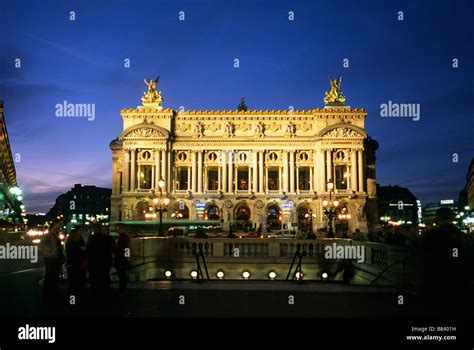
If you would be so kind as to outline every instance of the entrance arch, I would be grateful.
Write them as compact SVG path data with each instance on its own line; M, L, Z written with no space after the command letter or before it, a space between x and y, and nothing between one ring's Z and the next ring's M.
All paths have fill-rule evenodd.
M312 212L308 206L304 204L301 204L297 209L297 216L298 230L305 233L312 227Z
M281 210L279 206L275 203L276 204L271 204L267 207L266 214L266 221L267 229L276 230L277 230L281 229L282 219Z
M184 202L176 202L173 207L173 211L171 212L170 217L173 219L189 219L189 209L185 204Z
M148 202L144 201L139 201L141 202L136 203L135 208L136 208L135 213L135 218L140 221L144 221L146 219L145 214L150 213L148 212L152 213L152 211L149 211L150 206Z
M206 209L205 214L205 219L208 220L220 220L221 216L221 212L219 207L218 206L214 204L210 204Z
M247 231L249 226L250 226L250 222L251 214L250 209L246 203L242 203L242 204L236 206L234 214L235 220L235 227L238 231L239 230Z

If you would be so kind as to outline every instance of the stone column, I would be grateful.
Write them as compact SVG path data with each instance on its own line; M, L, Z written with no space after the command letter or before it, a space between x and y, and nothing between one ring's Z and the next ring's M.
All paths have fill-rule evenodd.
M299 187L299 167L297 167L296 179L297 187L297 193L299 194L301 190Z
M196 181L197 177L196 170L196 152L194 151L192 151L191 156L192 167L191 178L191 185L192 193L195 194L197 190L197 185Z
M318 172L318 162L320 155L320 154L319 150L315 150L315 152L313 152L313 161L312 184L312 190L317 192L319 193L321 192L320 185L319 187L320 180Z
M230 151L229 155L228 166L228 177L229 175L228 182L228 192L232 193L234 190L233 171L233 165L234 167L233 161L234 163L234 158L233 151Z
M221 167L222 169L221 186L223 193L227 192L227 184L228 180L227 175L227 151L222 151L221 154L222 158L221 160L222 162Z
M332 153L330 149L326 151L326 167L327 165L326 172L326 185L325 187L327 192L327 182L330 180L334 180L332 177Z
M259 151L261 152L258 152L259 156L259 191L260 193L264 193L264 155L263 151Z
M282 193L283 189L282 178L282 168L281 166L277 169L279 169L279 193Z
M156 149L155 152L155 179L154 186L155 190L159 190L159 181L161 177L160 170L161 154L160 150Z
M325 186L326 181L326 177L325 172L326 174L325 167L325 152L324 150L320 150L319 155L319 157L317 161L318 163L318 173L319 181L318 179L319 187L319 193L324 193L326 190L326 184Z
M258 190L258 178L257 153L258 152L254 151L252 153L252 175L253 173L252 188L252 189L255 194Z
M197 183L198 187L197 189L198 193L202 193L203 191L203 186L202 188L203 182L203 152L202 150L198 152L198 179Z
M252 189L252 185L251 182L252 176L251 172L252 170L250 166L246 169L248 169L248 193L250 193Z
M152 166L152 170L151 183L151 189L155 188L155 167Z
M187 179L187 189L188 191L191 190L191 167L188 166Z
M363 164L363 152L364 151L360 150L358 152L358 174L359 192L364 192L364 183Z
M123 185L122 189L124 192L128 192L130 190L129 183L130 166L131 162L131 152L130 150L126 150L125 152L124 167L123 166L124 169L122 179L123 177Z
M295 153L296 152L292 151L290 153L290 178L289 176L290 183L290 187L289 191L292 193L295 193Z
M357 168L356 151L355 149L351 149L350 155L351 159L351 190L355 192L357 192Z
M168 179L166 178L167 160L167 155L166 150L162 150L161 153L161 162L162 160L161 169L161 179L165 180L166 183Z
M288 184L289 186L288 171L288 153L286 150L283 154L283 172L282 176L283 180L283 191L286 193L290 192L289 191Z
M310 187L309 189L311 193L314 189L313 184L313 168L310 167L309 169L310 175L310 179L309 183Z
M140 190L141 188L141 166L139 163L137 167L138 168L137 175L138 173L137 180L137 189Z
M136 187L136 149L132 149L131 154L131 177L130 175L131 180L130 187L130 191L134 191Z

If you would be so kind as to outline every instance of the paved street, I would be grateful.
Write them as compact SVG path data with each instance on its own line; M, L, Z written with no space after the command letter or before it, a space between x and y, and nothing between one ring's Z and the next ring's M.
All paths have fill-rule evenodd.
M41 287L44 268L40 266L25 269L21 265L21 269L5 272L0 275L0 303L1 317L83 317L204 317L336 317L404 317L412 315L419 315L415 299L407 294L404 307L397 305L395 291L391 289L380 289L365 287L354 287L331 284L299 284L295 282L222 281L204 282L182 281L178 282L162 281L131 284L128 293L124 296L119 295L115 285L108 300L96 300L91 297L90 290L86 289L83 296L77 299L77 305L68 307L66 298L54 306L41 306ZM60 287L64 296L66 285L64 281Z

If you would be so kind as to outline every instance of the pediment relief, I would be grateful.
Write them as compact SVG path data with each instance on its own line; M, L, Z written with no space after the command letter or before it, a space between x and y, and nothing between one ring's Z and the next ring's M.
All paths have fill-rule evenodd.
M164 130L160 130L156 128L150 127L141 127L132 130L123 134L123 138L130 139L135 139L139 138L142 139L146 139L151 138L149 139L162 138L168 138L168 133Z

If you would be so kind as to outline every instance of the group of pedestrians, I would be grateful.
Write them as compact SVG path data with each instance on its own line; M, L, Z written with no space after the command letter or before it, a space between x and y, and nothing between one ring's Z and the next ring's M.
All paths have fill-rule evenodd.
M117 241L109 235L108 227L97 223L92 226L92 230L86 242L81 228L72 229L67 237L64 250L61 242L60 235L63 222L58 220L52 223L49 228L48 233L44 235L41 243L45 264L45 275L43 287L43 298L45 302L58 300L58 288L64 263L66 263L68 279L68 295L80 296L83 291L88 277L93 296L104 296L109 293L111 284L110 273L114 266L119 280L119 292L125 293L127 288L130 248L130 239L126 233L123 225L117 225L117 231L119 235Z

